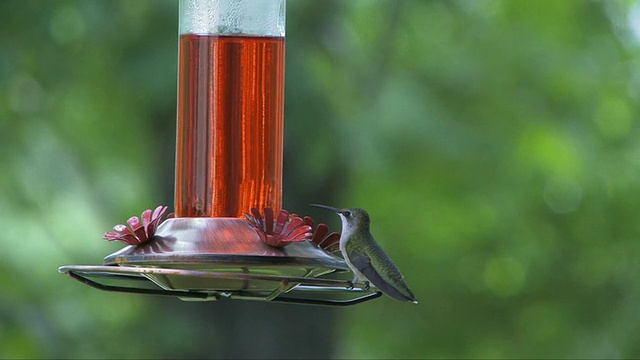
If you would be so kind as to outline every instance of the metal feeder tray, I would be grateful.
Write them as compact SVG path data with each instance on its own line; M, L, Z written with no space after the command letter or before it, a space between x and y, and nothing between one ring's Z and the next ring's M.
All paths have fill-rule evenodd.
M102 266L80 265L61 266L58 271L92 287L108 291L175 296L183 300L206 300L235 299L336 306L352 305L380 297L383 293L360 283L352 284L349 280L352 275L344 261L307 241L291 244L283 248L275 248L262 243L258 234L243 218L170 218L158 227L155 237L147 243L135 246L128 246L106 257Z

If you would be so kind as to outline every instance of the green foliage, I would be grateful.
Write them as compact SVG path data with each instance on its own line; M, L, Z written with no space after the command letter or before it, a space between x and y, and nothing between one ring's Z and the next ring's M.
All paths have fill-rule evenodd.
M374 235L395 261L420 301L419 305L402 304L386 298L336 312L336 357L357 358L640 357L640 227L636 221L640 208L640 131L638 120L639 82L640 4L623 1L417 1L332 1L288 0L285 168L285 205L295 212L305 212L307 202L368 209ZM96 264L119 246L99 239L114 224L168 199L174 147L177 32L177 3L145 0L39 1L0 1L0 234L0 357L179 357L195 353L197 329L190 328L197 305L168 303L181 310L162 318L147 317L160 307L152 298L98 292L64 278L54 270L62 264ZM338 228L337 218L307 210L316 218Z

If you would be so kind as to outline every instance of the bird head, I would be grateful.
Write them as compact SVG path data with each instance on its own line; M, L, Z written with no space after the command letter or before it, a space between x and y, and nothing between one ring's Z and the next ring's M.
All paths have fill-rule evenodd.
M328 210L337 213L340 217L342 221L342 233L350 233L357 230L364 230L368 231L370 224L370 219L368 213L364 210L360 208L356 208L342 209L328 206L324 205L315 204L311 204L311 206Z

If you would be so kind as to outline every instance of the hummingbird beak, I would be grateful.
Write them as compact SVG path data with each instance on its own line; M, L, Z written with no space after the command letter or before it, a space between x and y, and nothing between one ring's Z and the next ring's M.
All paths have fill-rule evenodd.
M325 209L339 214L343 212L344 210L337 208L324 205L314 204L310 204L310 206Z

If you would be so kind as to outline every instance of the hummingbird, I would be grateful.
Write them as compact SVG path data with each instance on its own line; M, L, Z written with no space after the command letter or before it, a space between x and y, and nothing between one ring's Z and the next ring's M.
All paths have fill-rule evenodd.
M383 292L396 300L417 303L416 298L405 282L398 268L377 243L370 232L370 217L366 211L359 208L341 209L323 205L311 204L311 206L325 209L336 213L340 216L342 223L342 230L339 245L340 250L347 264L355 276L351 284L367 279Z

